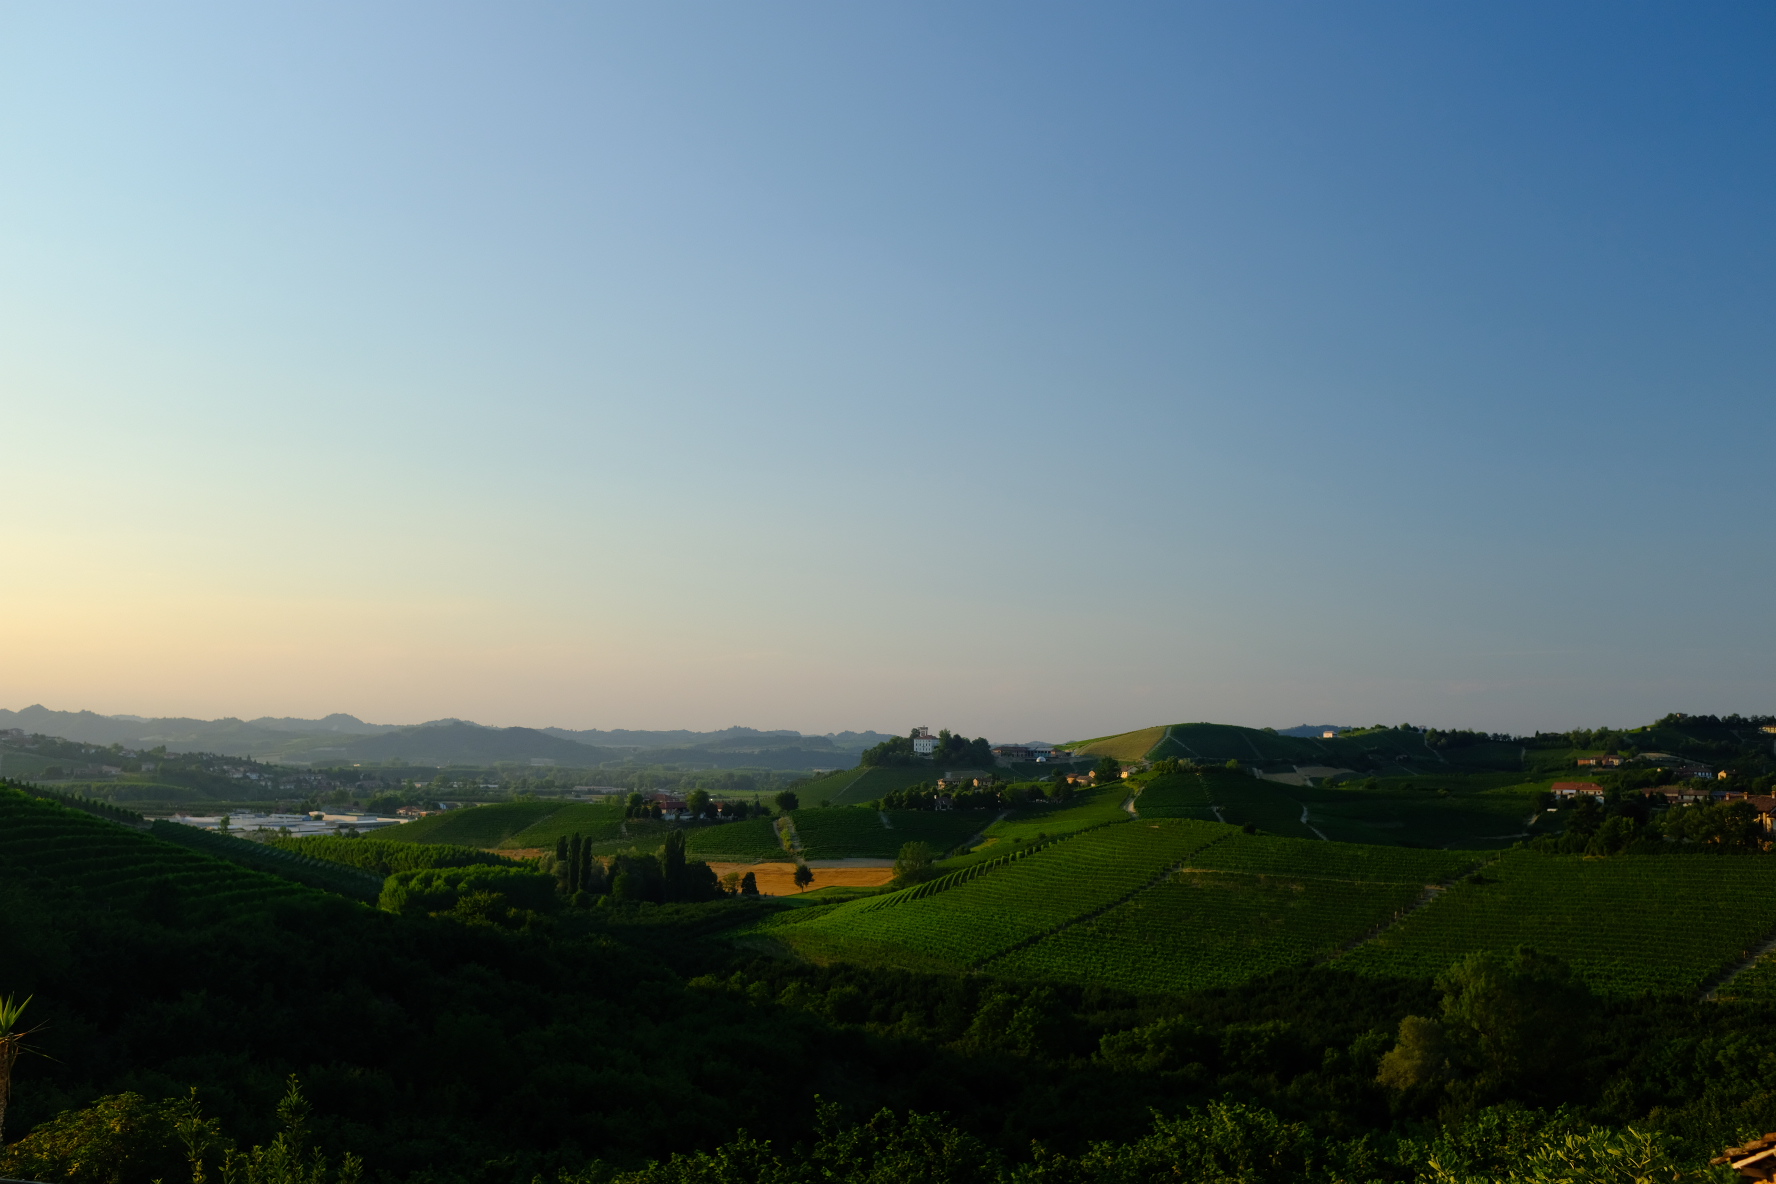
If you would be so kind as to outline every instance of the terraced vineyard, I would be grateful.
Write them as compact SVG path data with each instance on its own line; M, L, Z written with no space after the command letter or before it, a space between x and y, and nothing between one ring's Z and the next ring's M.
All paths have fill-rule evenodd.
M1379 975L1431 976L1470 951L1484 949L1507 951L1522 943L1566 959L1602 994L1622 996L1695 992L1717 972L1749 955L1776 927L1776 859L1685 855L1593 859L1513 850L1485 868L1476 882L1459 882L1439 900L1341 960L1350 970Z
M503 856L475 848L441 844L394 843L374 838L349 838L327 835L301 837L285 836L272 837L255 845L374 873L379 879L395 872L476 865L513 866L512 861Z
M1067 806L1033 804L1016 809L1010 817L987 825L984 842L975 848L974 853L953 859L948 866L959 867L980 860L995 858L1021 845L1074 833L1113 823L1127 822L1131 816L1121 807L1127 795L1123 785L1117 785L1087 791Z
M1182 817L1186 818L1213 819L1211 798L1203 778L1193 773L1183 773L1156 777L1144 786L1135 804L1141 818Z
M808 956L959 971L1094 910L1113 904L1232 830L1212 823L1170 821L1107 826L1072 837L951 889L916 900L897 896L853 902L805 919L793 917L768 931Z
M942 812L932 811L892 810L886 812L891 828L885 832L887 839L885 854L891 856L897 855L902 845L908 842L919 841L929 844L940 857L992 824L996 816L993 812L975 810Z
M1776 1004L1776 956L1766 954L1750 967L1719 988L1715 997L1721 1002L1746 1002L1767 1005Z
M1280 785L1228 770L1208 770L1207 775L1208 791L1216 805L1220 807L1219 816L1229 823L1253 825L1269 833L1300 838L1319 838L1302 820L1303 802Z
M833 805L856 804L869 798L853 798L849 792L856 783L872 771L870 767L859 766L817 777L796 787L799 798L813 806L825 800Z
M1186 870L1108 911L986 965L987 972L1017 978L1108 984L1134 991L1182 994L1211 987L1236 984L1283 967L1329 956L1411 905L1428 885L1470 868L1479 857L1471 853L1350 846L1319 841L1236 834L1193 855Z
M1269 875L1425 885L1443 882L1472 868L1488 856L1481 852L1428 850L1334 843L1267 836L1242 836L1236 840L1213 847L1191 862L1195 868Z
M388 842L443 843L490 849L565 807L562 802L509 802L436 813L388 830L383 834Z
M774 830L772 819L761 817L689 830L686 837L687 854L691 859L746 862L783 859L788 857Z
M863 768L835 776L854 777L837 793L821 792L817 794L811 791L802 793L802 800L812 803L828 797L834 806L857 805L879 800L888 793L906 789L922 782L932 782L940 773L932 765L926 764L913 767L895 767Z
M563 805L499 842L499 846L516 849L533 848L552 849L559 838L578 834L594 842L620 838L625 811L623 805L613 804L576 802Z
M986 966L988 973L1010 977L1112 985L1133 991L1181 994L1216 986L1234 985L1271 971L1330 954L1413 902L1423 890L1417 885L1328 880L1210 871L1186 871L1118 907Z
M274 846L165 820L155 820L151 832L155 838L308 886L366 902L376 902L386 875L332 860L324 860L280 846ZM396 849L409 845L395 844Z
M193 910L222 915L313 892L291 881L244 868L156 838L139 829L129 828L7 788L0 788L0 876L30 876L117 907L142 905L169 922Z
M865 807L835 807L831 808L805 808L794 811L791 816L804 858L819 859L858 857L885 857L893 854L893 833L884 827L880 814Z

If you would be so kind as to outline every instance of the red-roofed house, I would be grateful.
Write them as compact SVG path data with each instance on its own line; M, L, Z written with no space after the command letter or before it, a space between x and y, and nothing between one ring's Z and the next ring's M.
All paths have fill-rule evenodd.
M1606 791L1602 786L1589 782L1555 782L1551 787L1551 791L1556 798L1566 798L1570 799L1582 796L1591 796L1602 797Z

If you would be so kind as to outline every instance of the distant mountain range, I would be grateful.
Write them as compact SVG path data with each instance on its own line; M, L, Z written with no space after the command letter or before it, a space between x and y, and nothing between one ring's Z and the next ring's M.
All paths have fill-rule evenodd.
M98 714L90 711L56 711L35 704L20 711L0 709L0 729L16 729L92 744L207 752L297 764L387 763L488 765L500 762L548 762L564 766L590 766L631 759L654 763L701 764L716 767L794 769L848 766L863 749L890 738L874 731L807 735L794 731L735 727L709 732L486 727L466 720L444 719L417 725L371 724L345 713L317 719L283 717L207 720Z

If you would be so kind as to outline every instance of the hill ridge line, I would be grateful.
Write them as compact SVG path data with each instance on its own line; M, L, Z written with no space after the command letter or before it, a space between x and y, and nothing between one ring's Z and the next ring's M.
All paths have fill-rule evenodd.
M968 973L977 973L988 964L1017 951L1034 945L1066 929L1101 915L1164 883L1187 865L1189 861L1213 846L1232 836L1228 833L1216 837L1194 850L1176 863L1167 867L1150 880L1111 902L1076 916L1036 935L1022 939L968 966Z

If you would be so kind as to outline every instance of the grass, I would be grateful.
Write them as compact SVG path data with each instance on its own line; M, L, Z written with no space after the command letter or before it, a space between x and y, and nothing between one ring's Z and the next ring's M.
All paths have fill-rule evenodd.
M1137 761L1142 759L1161 742L1167 731L1166 725L1158 725L1129 732L1079 743L1071 746L1071 751L1083 756L1096 757L1110 756L1123 761Z
M1567 959L1601 995L1688 994L1726 967L1746 957L1776 926L1776 859L1698 855L1668 855L1592 859L1510 851L1471 880L1458 883L1434 903L1341 960L1351 971L1427 978L1462 956L1476 950L1508 951L1521 943Z
M1214 840L1234 832L1212 823L1168 822L1108 826L1074 836L946 890L920 898L911 892L855 902L809 918L804 924L771 926L769 933L809 957L840 957L857 962L960 971L1094 910L1114 904Z
M387 841L421 843L441 843L490 849L566 807L562 802L510 802L439 812L388 830L379 837Z

